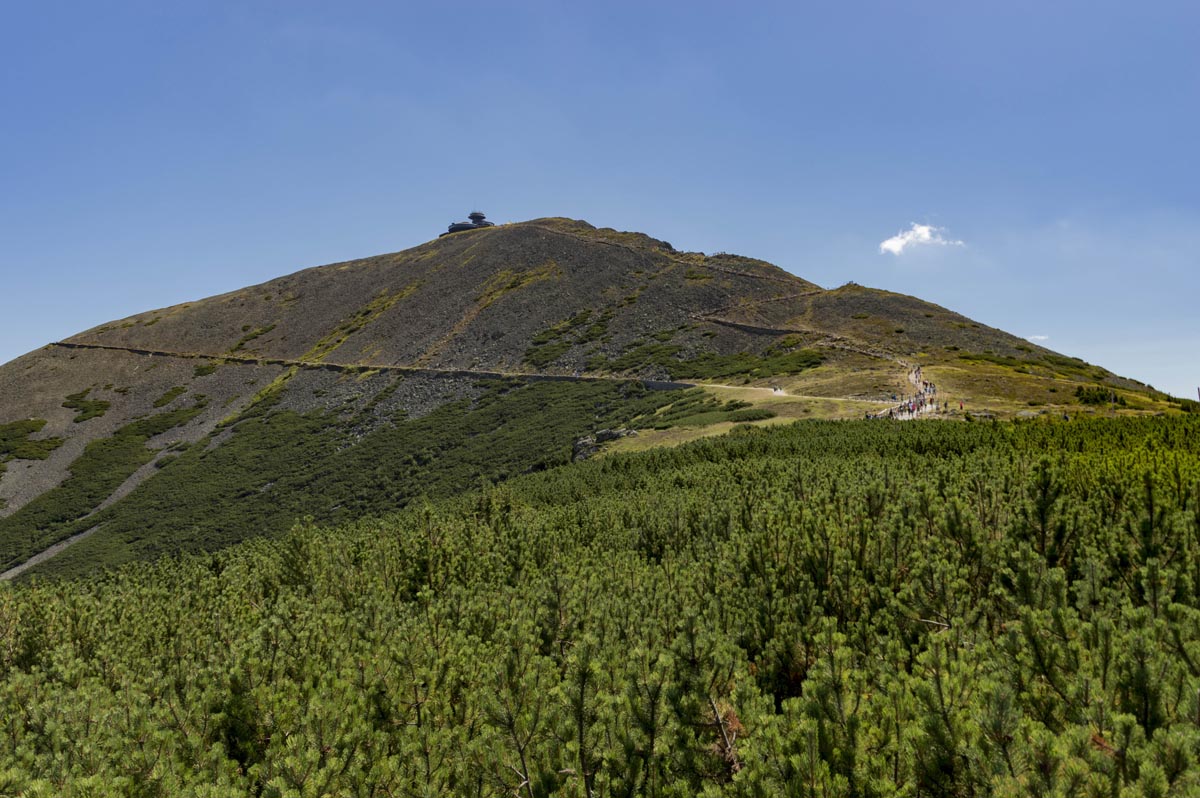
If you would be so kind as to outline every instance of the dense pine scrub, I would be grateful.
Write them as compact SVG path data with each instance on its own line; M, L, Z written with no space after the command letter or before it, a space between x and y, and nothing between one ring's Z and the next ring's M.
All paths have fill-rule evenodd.
M617 358L611 359L598 355L588 360L588 370L618 373L643 370L652 367L660 368L672 379L720 380L741 377L746 381L784 374L795 374L820 365L824 357L819 351L808 349L770 349L761 355L745 352L726 355L707 353L688 359L681 358L682 346L663 343L647 343L638 346Z
M1015 424L808 422L546 470L470 495L336 528L300 526L284 537L124 569L91 581L0 586L0 795L188 795L769 796L1183 796L1200 789L1200 421L1178 417Z

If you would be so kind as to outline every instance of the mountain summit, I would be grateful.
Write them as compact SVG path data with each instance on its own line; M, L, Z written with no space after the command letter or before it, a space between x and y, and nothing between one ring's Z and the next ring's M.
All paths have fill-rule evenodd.
M641 445L652 445L665 427L721 431L733 423L816 416L862 416L914 390L908 378L918 364L946 395L992 413L1073 403L1083 388L1126 401L1128 410L1158 408L1135 384L916 298L850 284L829 290L753 257L680 251L658 239L557 217L493 226L473 223L409 250L309 269L222 295L139 314L82 332L0 367L0 570L52 553L40 570L68 574L165 552L212 548L255 534L276 534L301 517L352 518L558 463L594 449L576 443L608 428L644 429Z
M83 332L67 342L207 355L242 355L351 364L404 365L446 369L493 369L566 373L585 370L588 357L618 356L645 337L681 327L714 328L695 317L769 300L775 301L820 288L771 265L746 258L675 252L669 244L638 234L620 233L565 219L540 219L531 222L459 231L403 252L309 269L232 293L137 315ZM586 315L591 333L585 343L559 325L581 327ZM545 351L549 336L557 343L555 358ZM722 340L696 349L724 349Z

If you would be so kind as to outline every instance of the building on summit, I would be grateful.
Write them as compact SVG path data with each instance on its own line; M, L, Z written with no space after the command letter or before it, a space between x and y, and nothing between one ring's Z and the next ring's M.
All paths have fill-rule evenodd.
M440 234L443 236L458 232L482 228L495 226L494 223L486 220L485 214L479 211L474 211L467 216L470 221L460 222L456 222L449 225L447 233Z

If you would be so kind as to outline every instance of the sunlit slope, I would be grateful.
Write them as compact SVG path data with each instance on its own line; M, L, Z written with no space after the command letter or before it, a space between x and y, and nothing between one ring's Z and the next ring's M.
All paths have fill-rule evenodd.
M244 353L265 357L324 360L341 363L416 364L439 368L525 369L525 357L536 336L586 314L589 327L601 325L572 355L546 363L564 369L582 367L587 354L617 353L641 337L690 323L692 315L742 302L753 302L816 287L759 260L682 254L647 236L598 230L580 221L546 219L450 235L398 253L310 269L228 294L130 317L73 336L72 342L209 354Z

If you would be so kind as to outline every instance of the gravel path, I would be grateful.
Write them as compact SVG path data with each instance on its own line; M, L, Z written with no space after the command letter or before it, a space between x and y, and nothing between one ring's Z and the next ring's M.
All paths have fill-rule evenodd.
M121 351L141 355L234 362L258 365L277 365L310 369L360 372L364 370L374 370L405 373L425 376L468 377L499 379L515 378L535 382L621 382L640 381L651 389L695 388L695 383L669 381L647 380L611 376L552 374L464 369L443 369L420 366L392 365L362 363L346 364L322 361L254 357L231 354L211 354L157 350L100 344L72 342L55 342L49 346L72 349Z

